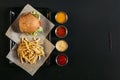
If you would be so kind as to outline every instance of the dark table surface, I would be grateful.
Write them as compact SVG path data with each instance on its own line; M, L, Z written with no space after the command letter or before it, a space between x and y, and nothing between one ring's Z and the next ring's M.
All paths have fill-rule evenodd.
M120 1L118 0L70 0L40 0L1 0L0 3L0 78L6 80L71 80L75 79L80 80L120 80L120 28ZM17 7L23 7L28 3L34 7L47 8L51 9L52 12L63 11L67 12L67 13L69 17L68 21L65 25L67 26L69 32L67 37L65 38L69 44L69 48L65 53L67 56L68 54L69 62L66 66L62 67L57 66L54 62L55 61L51 61L51 64L48 66L44 66L39 69L35 74L34 76L29 75L29 74L19 67L14 64L9 64L9 60L5 58L9 51L9 40L5 35L5 33L9 26L9 13L8 8ZM51 56L54 56L54 52L56 54L58 53L54 50ZM111 41L109 40L111 37ZM111 36L109 34L110 32Z

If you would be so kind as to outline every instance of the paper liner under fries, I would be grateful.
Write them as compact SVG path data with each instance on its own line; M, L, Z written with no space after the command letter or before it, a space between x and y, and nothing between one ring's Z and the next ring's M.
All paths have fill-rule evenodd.
M18 45L14 45L14 46L11 51L10 51L6 57L11 61L26 71L31 75L33 76L35 73L45 62L55 47L51 42L46 39L44 41L44 46L43 44L44 47L45 55L43 58L42 56L40 60L37 60L37 63L35 64L23 63L23 65L20 61L20 60L17 55L17 49Z

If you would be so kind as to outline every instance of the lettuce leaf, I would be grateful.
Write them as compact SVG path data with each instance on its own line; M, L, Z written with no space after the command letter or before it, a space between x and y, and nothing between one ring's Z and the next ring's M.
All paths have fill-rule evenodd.
M43 30L42 26L40 26L39 29L38 29L34 32L29 34L35 36L40 33L44 31Z

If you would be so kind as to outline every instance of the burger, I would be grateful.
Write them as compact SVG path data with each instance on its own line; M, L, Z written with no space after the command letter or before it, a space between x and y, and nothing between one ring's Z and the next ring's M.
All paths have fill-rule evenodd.
M42 32L43 30L41 26L41 23L38 16L35 15L39 15L34 13L28 12L28 13L24 13L20 16L19 21L19 30L24 33L33 34L33 35L39 32Z

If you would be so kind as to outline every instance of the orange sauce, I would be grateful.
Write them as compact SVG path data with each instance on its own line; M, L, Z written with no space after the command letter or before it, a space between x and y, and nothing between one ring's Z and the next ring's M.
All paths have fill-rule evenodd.
M67 20L67 14L64 12L61 11L57 13L55 17L55 19L58 23L62 24L66 22Z

